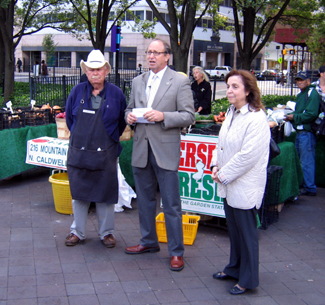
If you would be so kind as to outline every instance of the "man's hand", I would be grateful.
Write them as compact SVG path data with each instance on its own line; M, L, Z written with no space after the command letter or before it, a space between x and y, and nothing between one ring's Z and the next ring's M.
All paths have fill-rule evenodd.
M160 122L164 120L164 113L156 110L151 110L149 111L144 114L144 118L148 120L150 122Z
M294 119L293 120L294 116L293 114L288 114L287 116L286 114L285 121L293 121Z
M130 125L134 124L137 120L136 114L135 116L132 112L130 112L127 117L127 123Z

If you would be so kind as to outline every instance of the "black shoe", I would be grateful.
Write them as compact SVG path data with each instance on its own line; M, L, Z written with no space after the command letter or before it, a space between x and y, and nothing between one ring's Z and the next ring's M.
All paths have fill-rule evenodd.
M232 287L229 291L229 293L233 295L237 295L242 294L246 292L246 289L241 289L236 285Z
M304 189L301 189L300 191L300 195L303 196L316 196L316 192L310 192Z
M232 279L234 278L226 274L222 274L222 272L218 272L214 274L213 273L213 278L216 279L223 280Z

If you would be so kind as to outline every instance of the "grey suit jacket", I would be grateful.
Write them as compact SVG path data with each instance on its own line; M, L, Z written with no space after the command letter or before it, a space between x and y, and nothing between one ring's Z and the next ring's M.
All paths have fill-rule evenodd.
M164 121L153 124L136 123L134 127L132 162L132 166L143 168L147 165L148 157L148 142L149 142L158 164L162 168L169 170L178 170L180 158L180 129L194 123L195 119L194 114L194 103L190 85L189 79L183 75L168 68L164 74L152 105L153 109L164 113ZM146 86L149 74L149 71L135 78L132 83L132 87L129 105L125 111L125 120L128 114L134 108L140 108L147 107Z

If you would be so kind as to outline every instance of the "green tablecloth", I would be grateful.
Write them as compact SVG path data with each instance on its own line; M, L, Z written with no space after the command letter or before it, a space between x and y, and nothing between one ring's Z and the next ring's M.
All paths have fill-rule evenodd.
M271 161L269 165L275 165L283 167L283 173L280 180L279 203L281 203L292 197L299 196L299 187L303 181L303 174L300 163L295 146L292 142L283 142L278 144L282 153Z
M0 179L2 179L16 175L33 168L36 166L30 165L25 163L27 142L29 140L44 136L57 137L56 124L50 124L48 125L42 125L33 127L29 126L21 128L13 129L6 129L0 131Z
M120 167L123 174L127 182L133 189L135 186L133 174L131 163L132 151L133 142L133 138L130 139L132 140L126 141L122 141L120 142L123 148L122 152L119 158Z
M56 124L45 125L32 127L28 126L23 128L0 130L0 179L2 179L19 174L36 166L25 164L26 152L26 144L28 140L44 136L57 137ZM276 165L284 167L284 172L280 184L280 203L291 197L299 195L299 185L302 181L302 172L299 160L293 143L295 138L295 132L284 142L279 144L281 150L281 154L270 162L271 165ZM134 188L134 181L131 164L132 147L133 141L132 140L120 142L123 148L120 158L120 166L123 174L128 184ZM323 137L318 139L316 149L316 185L320 187L325 187L325 138Z
M57 137L57 133L56 124L50 124L48 125L35 126L33 127L29 126L22 128L0 130L0 180L6 178L16 175L36 167L37 166L26 164L25 161L26 157L27 141L44 136ZM132 139L129 141L122 141L121 144L123 149L119 159L121 170L128 184L132 187L134 187L134 181L131 165L132 143Z

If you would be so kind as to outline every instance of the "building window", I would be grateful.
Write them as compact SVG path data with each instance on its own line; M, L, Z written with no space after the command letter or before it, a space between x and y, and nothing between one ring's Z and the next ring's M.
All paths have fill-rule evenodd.
M153 12L151 11L146 11L146 20L151 21L153 21Z
M58 67L67 67L71 68L71 52L55 52L55 56L54 54L55 59L54 64L53 66Z
M225 1L221 2L220 6L228 7L232 7L232 0L223 0Z
M166 18L166 14L164 13L160 13L161 17L165 20Z
M136 53L126 52L121 52L119 58L119 69L128 69L135 70L136 68ZM114 54L110 52L109 58L109 62L112 63L114 63L114 65L110 65L113 67L115 66L115 61Z
M136 68L136 53L132 53L124 52L126 53L122 53L123 62L122 63L123 69L130 69L135 70Z
M87 61L87 59L89 52L76 52L76 67L80 67L80 61L82 60Z
M126 13L125 20L128 21L133 21L134 19L132 13L131 13L127 11Z
M134 13L136 17L140 19L140 20L144 20L144 11L135 11Z

